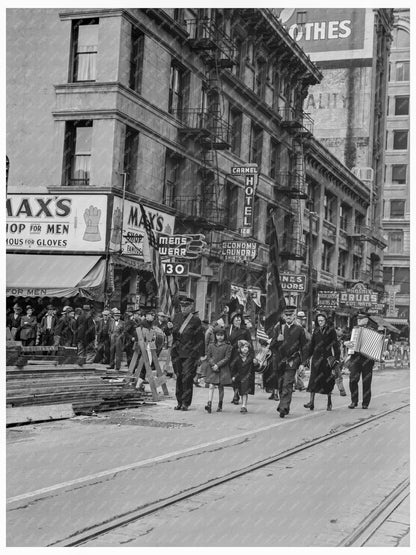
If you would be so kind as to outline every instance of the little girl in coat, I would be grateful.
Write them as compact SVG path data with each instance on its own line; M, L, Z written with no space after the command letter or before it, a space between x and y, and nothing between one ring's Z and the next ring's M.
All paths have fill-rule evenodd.
M242 400L242 406L240 410L241 413L247 413L247 406L248 394L254 395L255 379L255 367L258 363L255 359L249 342L245 340L238 340L238 355L232 359L230 367L233 385L235 385Z
M209 384L208 401L205 409L208 413L212 413L212 404L215 387L218 386L219 394L219 399L217 413L222 411L224 392L224 385L231 385L231 378L229 366L229 361L231 356L232 348L229 342L225 340L225 330L219 326L213 329L215 340L208 345L206 354L207 360L206 368L205 383Z

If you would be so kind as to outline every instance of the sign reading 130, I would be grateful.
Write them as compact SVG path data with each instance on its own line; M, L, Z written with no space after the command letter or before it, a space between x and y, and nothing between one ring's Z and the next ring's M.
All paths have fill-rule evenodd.
M190 264L186 263L166 262L162 262L163 266L166 276L184 276L188 275L189 271L189 265Z

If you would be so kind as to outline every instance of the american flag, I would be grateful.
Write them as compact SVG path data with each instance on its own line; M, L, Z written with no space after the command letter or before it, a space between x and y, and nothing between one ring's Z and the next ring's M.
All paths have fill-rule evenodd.
M155 279L158 289L158 295L160 308L166 315L173 316L173 307L170 288L164 271L160 256L158 243L144 208L140 203L140 207L142 215L142 221L145 228L147 238L149 247L150 258Z
M257 340L263 340L261 341L269 342L270 340L270 338L265 331L263 326L260 324L258 324L256 335Z
M273 215L271 215L269 229L270 231L268 239L269 249L269 261L267 273L265 323L265 331L271 334L274 327L277 323L286 305L280 280L279 267L280 262L279 257L278 239L276 226Z

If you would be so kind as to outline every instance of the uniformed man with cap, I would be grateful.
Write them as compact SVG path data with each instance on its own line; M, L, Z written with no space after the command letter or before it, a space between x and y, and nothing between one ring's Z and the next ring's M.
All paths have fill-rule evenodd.
M174 410L180 410L187 411L192 401L194 380L197 370L198 360L205 355L205 347L203 327L200 319L194 309L194 299L185 295L179 295L178 300L181 310L175 313L173 320L173 326L172 331L173 341L171 353L172 364L176 377L176 391L177 405Z
M350 409L357 408L359 396L358 385L361 375L362 381L362 408L367 409L371 399L371 392L372 374L375 361L356 351L350 356L348 367L350 372L349 379L349 385L351 396L351 402L349 406ZM357 325L361 327L366 327L375 330L378 328L377 324L371 319L369 314L364 311L360 311L357 315ZM345 346L350 347L352 342L345 342Z
M296 306L288 305L284 310L283 314L284 324L279 323L275 326L274 333L270 346L270 348L275 355L274 359L276 366L276 370L280 400L277 409L282 419L289 413L296 373L299 366L303 361L303 351L307 342L304 328L295 322L296 316Z

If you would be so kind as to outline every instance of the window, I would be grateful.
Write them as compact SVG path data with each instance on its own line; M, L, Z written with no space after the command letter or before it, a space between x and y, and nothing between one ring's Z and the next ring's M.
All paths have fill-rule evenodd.
M73 82L96 81L96 62L98 43L98 32L99 28L98 19L90 19L86 20L74 20L72 30L73 52Z
M182 25L186 24L185 23L184 18L184 9L182 8L180 9L174 9L174 12L173 17L175 21Z
M255 92L260 98L264 98L265 94L265 89L267 74L267 66L266 61L262 58L257 58L255 66Z
M391 267L383 267L383 281L384 283L389 285L393 284L393 268Z
M306 23L306 16L307 12L305 11L297 11L296 16L296 21L297 25L301 25Z
M391 231L388 235L388 249L389 253L394 253L398 254L402 253L403 249L403 232L401 231Z
M238 110L230 106L230 119L229 124L231 135L231 150L235 155L240 156L241 144L242 120L242 113Z
M321 266L323 271L329 272L330 270L331 255L332 245L324 241L323 240L322 255L322 259Z
M235 34L234 35L233 41L235 45L235 63L232 69L233 74L234 74L238 77L242 76L241 75L242 69L242 57L243 41L242 39L239 35Z
M410 62L408 61L402 61L400 62L396 62L396 81L409 81L410 77L409 78L410 72Z
M396 116L405 115L409 115L409 96L398 96L396 97L395 98L395 114Z
M393 149L396 150L407 150L408 144L408 131L399 131L395 130L397 131L393 131Z
M136 29L132 27L131 40L130 69L129 82L129 87L135 91L139 93L141 88L142 74L143 55L144 45L144 36Z
M405 200L391 200L390 203L390 216L391 218L400 217L404 217L405 205Z
M345 277L346 273L346 269L348 257L348 252L344 250L340 250L339 252L338 265L338 275L342 277Z
M407 180L407 165L405 164L393 164L392 167L392 183L395 184L405 184Z
M181 166L183 159L175 152L168 150L166 151L165 166L165 174L163 198L164 203L169 206L174 206L174 201L177 195L181 171Z
M181 115L183 109L184 99L184 70L177 65L176 63L172 63L170 73L169 97L168 112L172 114L177 114Z
M277 141L271 138L270 149L270 165L269 174L271 179L277 180L280 170L281 155L282 145Z
M126 173L126 189L131 192L134 192L137 179L138 152L139 140L139 135L138 131L130 127L126 127L124 151L124 170Z
M352 280L358 280L360 277L361 266L362 260L361 258L355 255L353 257Z
M361 214L356 213L355 220L355 230L354 228L355 233L362 233L362 228L364 225L364 216Z
M400 267L394 267L394 280L395 284L400 285L400 294L410 294L410 268L406 267L402 268Z
M340 229L347 231L349 222L349 208L345 205L341 204L340 207Z
M324 198L324 219L332 223L334 223L334 198L331 194L327 193L325 193Z
M252 123L250 141L250 162L257 164L260 171L262 155L262 150L263 132L262 128Z
M238 201L239 191L239 187L229 182L227 184L227 195L226 204L228 227L231 230L236 230L237 228Z
M85 121L75 121L67 122L66 126L64 160L64 181L66 185L75 186L82 185L80 186L89 185L90 179L91 153L92 135L92 120Z
M403 29L398 28L396 32L396 35L394 39L394 47L397 48L406 48L410 47L410 37L409 32Z

